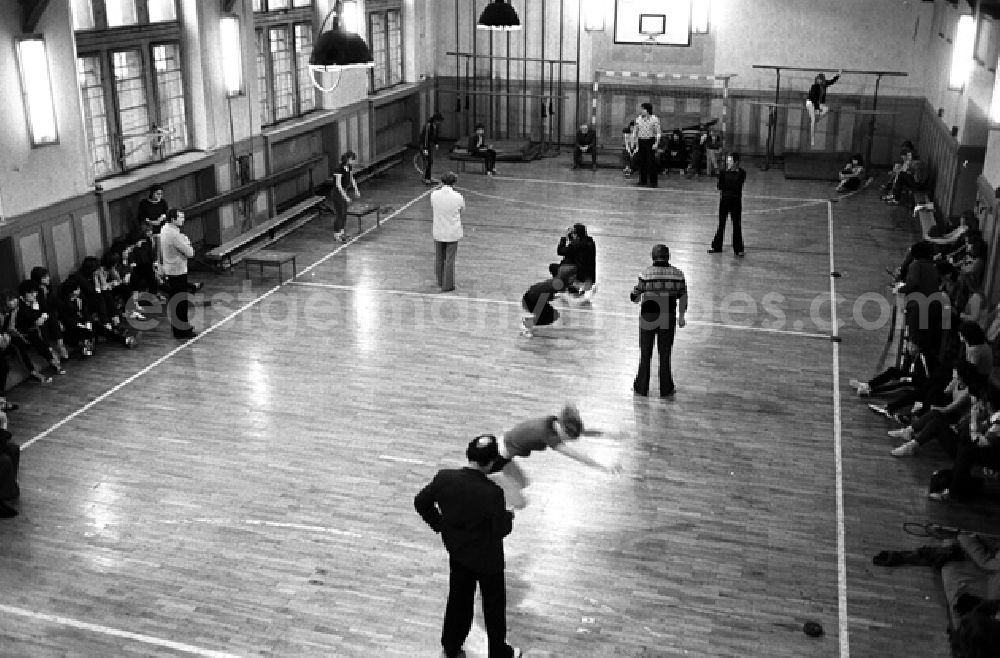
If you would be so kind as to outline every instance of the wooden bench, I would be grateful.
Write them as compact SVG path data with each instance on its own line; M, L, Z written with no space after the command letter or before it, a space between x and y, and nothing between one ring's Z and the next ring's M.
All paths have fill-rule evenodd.
M358 227L358 234L362 234L362 217L373 213L376 214L376 228L380 226L382 206L376 203L354 203L348 206L347 215L353 217L357 217Z
M293 280L297 275L296 259L297 254L293 252L288 252L272 250L261 250L245 256L244 259L246 279L250 279L249 269L250 265L259 265L261 274L263 274L264 265L276 265L278 270L279 281L281 278L282 266L286 263L291 262L293 273Z
M274 217L229 241L217 246L205 254L205 259L211 262L219 270L227 269L249 254L271 244L315 218L319 213L318 207L324 202L324 196L311 196Z
M466 172L466 163L478 161L482 163L483 174L486 175L486 162L485 157L480 157L472 155L468 153L460 153L450 152L448 158L452 160L459 162L459 170L462 174Z
M356 182L360 183L379 175L390 169L398 164L402 163L407 147L404 145L388 152L382 155L372 162L358 167L354 175Z

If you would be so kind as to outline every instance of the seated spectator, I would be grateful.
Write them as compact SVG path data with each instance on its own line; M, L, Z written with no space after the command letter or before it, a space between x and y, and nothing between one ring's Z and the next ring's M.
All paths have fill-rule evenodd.
M86 319L92 323L94 333L98 336L131 348L136 342L135 336L130 334L126 323L118 310L99 262L95 257L86 257L75 277L80 286L83 306L90 315Z
M701 176L706 156L706 146L708 138L707 126L701 123L690 129L690 139L688 136L688 129L684 130L683 136L685 140L689 159L689 164L687 170L688 179L695 176Z
M96 340L90 315L81 296L82 292L80 279L73 275L60 286L59 295L59 309L60 315L63 319L66 341L72 346L79 349L84 357L93 356Z
M987 246L981 232L976 229L968 229L963 237L963 243L960 248L948 255L948 260L959 269L960 276L970 287L978 287L982 284L982 280L986 264Z
M948 453L954 456L958 449L959 436L952 426L957 425L961 427L963 417L971 410L971 416L981 414L982 405L977 402L983 399L987 385L987 378L978 372L972 363L960 362L956 369L956 377L945 392L951 392L953 398L951 403L943 407L931 406L927 413L920 416L909 426L888 432L890 437L904 440L903 444L892 450L891 454L896 457L914 456L921 447L936 439Z
M5 415L0 412L0 519L15 518L19 513L7 503L20 497L20 492L17 480L19 464L20 450L19 445L13 442L11 433L7 430L7 420Z
M966 302L959 313L959 318L960 322L974 322L984 329L987 325L988 311L986 304L985 297L981 289L977 287L971 287L967 281L961 280L962 294Z
M635 160L638 148L636 141L633 136L635 123L632 121L623 129L622 134L623 143L621 156L623 168L623 173L626 178L630 177L635 167Z
M595 172L597 168L597 152L596 133L590 129L589 123L582 123L576 137L573 156L573 169L580 168L584 154L589 155L591 162L592 168Z
M31 280L25 280L19 286L18 290L19 298L14 323L15 332L13 336L14 341L21 342L24 347L30 347L49 364L54 372L61 375L67 372L62 368L60 358L52 348L52 341L45 328L48 318L48 314L40 309L37 300L37 287Z
M916 342L910 340L906 340L903 347L904 353L903 358L899 367L891 366L876 376L866 381L851 379L848 384L856 390L858 395L862 397L873 396L881 396L897 393L904 390L915 391L922 387L930 378L935 364L935 355L927 355L922 352Z
M495 168L496 158L496 152L491 144L488 144L485 138L485 126L481 123L475 124L475 132L470 138L468 144L468 150L470 155L479 158L484 158L485 162L486 173L491 176L497 173Z
M164 282L162 277L158 270L156 237L151 228L147 228L142 234L133 237L133 242L123 251L123 259L129 265L130 277L128 282L131 289L136 295L136 311L141 313L138 302L142 294L159 297L162 303L166 303L167 295L163 292Z
M865 179L865 170L862 154L854 154L851 159L839 173L840 181L836 188L836 192L849 192L859 190Z
M550 264L549 269L551 275L556 278L561 267L566 266L572 266L576 268L575 283L569 287L569 292L576 295L585 295L580 301L588 301L596 289L596 246L592 237L588 235L586 226L582 224L574 224L560 240L557 250L558 255L563 256L563 260L559 263Z
M951 500L964 501L975 497L983 482L973 477L973 470L976 465L1000 471L1000 390L996 381L991 381L987 387L986 400L982 406L984 413L971 415L968 424L959 428L968 431L963 440L959 442L953 466L945 474L944 487L939 491L931 491L928 498L942 503Z
M687 168L688 164L688 155L683 140L682 133L679 129L675 129L669 136L664 147L660 165L661 169L665 174L669 174L672 169L677 169L679 173L683 174Z
M61 359L65 360L70 357L63 341L62 328L57 309L56 296L51 288L51 276L46 268L36 266L31 270L30 279L38 288L37 300L39 308L49 316L44 328L53 342L53 346Z
M900 154L897 160L893 165L892 169L888 173L885 183L880 187L884 198L891 190L897 174L902 170L906 160L902 153L909 151L914 154L914 158L918 158L916 148L912 141L906 140L900 144Z
M899 205L901 196L905 192L910 193L922 189L926 179L926 172L922 162L916 158L915 151L905 148L901 153L902 165L895 175L890 192L882 198L891 205Z
M8 368L7 357L14 357L36 381L42 384L47 384L51 382L51 378L39 371L33 363L24 341L19 340L15 325L15 318L18 305L18 297L10 293L0 293L0 346L0 359L3 363L4 368ZM4 387L6 380L7 372L4 372Z
M979 221L974 211L968 210L961 214L957 224L949 224L940 229L937 223L924 235L924 240L934 245L939 250L947 250L959 244L968 230L979 230ZM916 206L913 212L926 207L924 206ZM928 209L933 211L933 203L930 203Z

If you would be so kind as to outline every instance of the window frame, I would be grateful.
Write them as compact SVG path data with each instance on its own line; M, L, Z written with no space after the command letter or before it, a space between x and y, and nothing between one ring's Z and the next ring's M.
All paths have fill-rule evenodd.
M306 6L295 6L296 0L288 0L290 8L274 10L253 11L255 43L254 53L258 84L260 79L257 61L262 37L265 47L265 86L256 91L263 96L256 101L261 114L261 126L266 128L276 126L288 121L299 119L319 109L319 102L314 87L312 109L302 111L301 81L299 77L299 55L296 45L295 35L297 26L305 25L315 44L315 31L312 1ZM275 119L277 109L273 55L270 48L270 30L276 27L282 27L286 29L292 76L292 115L281 119ZM265 101L268 109L266 117L263 111ZM266 8L268 0L260 0Z
M167 25L178 22L180 13L177 0L168 0L173 3L175 20L149 22L149 0L131 0L135 3L136 13L136 23L123 25L109 26L107 20L106 0L84 0L89 2L94 23L93 27L77 29L75 23L75 16L71 16L72 28L76 33L86 33L111 30L127 30L152 26Z
M372 50L372 56L375 57L373 28L372 17L377 15L381 17L385 39L385 59L386 85L376 87L375 70L378 66L378 61L369 71L369 88L372 95L388 90L405 83L405 37L404 16L401 3L393 3L388 5L367 9L365 22L367 42ZM390 12L398 13L399 20L398 34L399 38L399 49L398 62L393 61L389 17ZM393 73L398 71L398 80L393 81Z

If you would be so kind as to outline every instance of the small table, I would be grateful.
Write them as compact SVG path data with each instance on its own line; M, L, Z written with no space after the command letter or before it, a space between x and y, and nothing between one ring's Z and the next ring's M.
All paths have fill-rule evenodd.
M259 265L261 274L263 275L264 265L276 265L278 269L279 280L281 277L282 266L286 263L290 261L292 265L294 279L297 275L296 259L297 254L293 252L288 252L268 250L263 250L246 256L244 259L245 264L246 278L250 279L249 270L249 265L254 264Z
M348 206L346 215L356 217L358 221L358 234L362 233L362 218L367 215L374 213L376 214L376 227L380 226L381 212L382 206L377 203L356 203Z

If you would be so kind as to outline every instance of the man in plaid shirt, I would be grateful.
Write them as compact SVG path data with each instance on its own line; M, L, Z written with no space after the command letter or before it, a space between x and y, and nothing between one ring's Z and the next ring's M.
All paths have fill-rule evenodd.
M675 392L670 363L675 327L684 327L688 301L686 284L683 272L669 263L669 248L661 243L652 248L652 264L642 272L630 296L632 303L640 303L640 362L633 386L636 395L647 396L649 388L650 366L654 343L658 344L659 360L659 385L660 397L672 397Z

